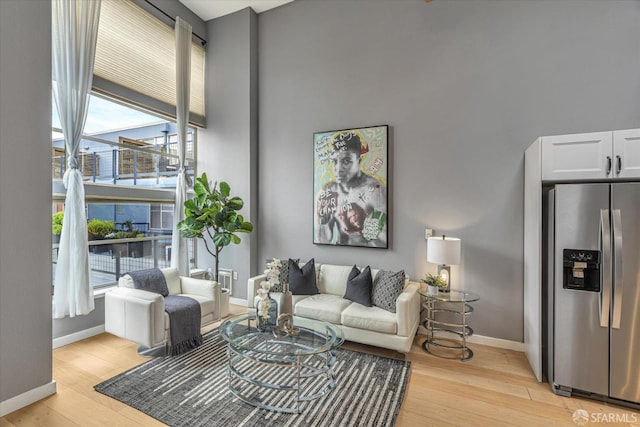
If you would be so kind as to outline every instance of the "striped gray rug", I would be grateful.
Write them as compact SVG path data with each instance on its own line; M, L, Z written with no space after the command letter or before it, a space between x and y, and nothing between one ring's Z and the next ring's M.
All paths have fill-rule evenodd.
M337 386L327 395L303 404L301 414L278 413L256 408L235 398L228 390L228 382L226 374L226 345L216 329L205 335L203 345L192 351L180 356L156 358L95 386L95 390L122 402L170 426L308 426L393 426L402 402L409 377L411 363L343 349L336 350L337 361L334 368L337 378Z

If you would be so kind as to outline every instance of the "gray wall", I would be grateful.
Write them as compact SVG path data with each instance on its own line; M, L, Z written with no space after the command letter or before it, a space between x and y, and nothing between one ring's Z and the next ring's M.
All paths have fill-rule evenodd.
M87 315L73 317L73 318L66 317L61 319L53 319L52 332L52 338L55 339L97 327L104 326L105 320L105 310L104 297L97 298L94 298L95 307L93 311Z
M0 39L0 275L0 403L52 381L51 344L52 340L51 265L51 153L48 147L51 135L51 3L44 1L0 0L0 25L2 32Z
M258 157L257 142L258 135L257 128L257 17L254 11L248 8L208 22L208 32L210 40L207 46L205 96L207 120L207 128L198 132L198 173L206 172L210 181L227 181L231 187L231 194L242 198L246 204L240 212L246 219L256 223L257 213L257 161ZM245 298L247 280L255 269L258 231L250 234L239 234L242 240L241 244L228 246L221 253L220 267L233 269L239 275L234 287L233 297ZM202 268L213 267L214 261L205 248L203 242L198 243L198 266Z
M415 280L436 268L426 262L425 226L462 239L462 264L452 268L454 286L477 292L481 296L471 320L477 334L517 341L523 340L523 152L538 136L640 127L640 1L435 1L427 4L422 0L364 1L354 0L332 1L298 0L259 15L259 229L259 260L270 257L299 257L325 263L370 265L386 269L404 269ZM391 247L387 250L312 245L312 136L313 132L387 123L391 128L390 219Z

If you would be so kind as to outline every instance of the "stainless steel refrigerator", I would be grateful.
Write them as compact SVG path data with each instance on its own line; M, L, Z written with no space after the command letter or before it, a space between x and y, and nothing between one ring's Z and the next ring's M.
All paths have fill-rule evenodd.
M637 407L640 403L640 182L622 183L557 184L548 192L547 265L547 308L548 324L547 377L555 393L563 395L578 394Z

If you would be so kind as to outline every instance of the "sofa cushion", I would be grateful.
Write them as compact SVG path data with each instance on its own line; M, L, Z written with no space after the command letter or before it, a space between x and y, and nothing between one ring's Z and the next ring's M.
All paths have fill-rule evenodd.
M365 267L365 269L361 271L354 265L348 277L344 298L371 308L372 304L371 300L372 284L371 270L369 266Z
M390 334L396 334L397 330L397 326L396 315L388 311L378 307L366 307L360 304L351 304L341 313L341 321L342 325L351 327L361 329Z
M301 268L299 266L294 260L289 259L289 289L293 295L313 295L319 293L316 283L315 263L313 258Z
M345 295L348 279L352 269L352 267L350 266L323 264L320 268L320 273L318 285L320 293L331 294L342 297Z
M380 270L376 276L373 286L372 297L372 303L376 306L393 313L396 311L396 300L403 290L405 283L405 275L403 270L396 272Z
M341 297L329 294L316 294L308 297L296 303L294 307L294 315L307 318L324 321L338 325L341 323L341 315L344 309L351 305L351 301L345 299Z

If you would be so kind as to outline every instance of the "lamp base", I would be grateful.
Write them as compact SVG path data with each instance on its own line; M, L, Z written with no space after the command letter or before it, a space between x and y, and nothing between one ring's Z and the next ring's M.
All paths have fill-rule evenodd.
M450 292L450 266L444 265L439 265L438 268L438 274L446 283L446 287L440 289L440 292L444 292L446 293Z

